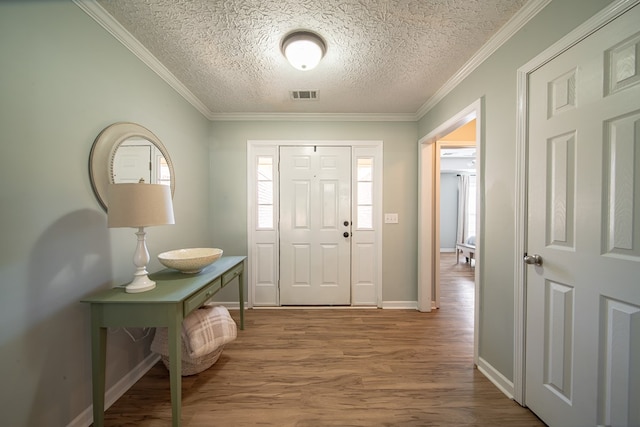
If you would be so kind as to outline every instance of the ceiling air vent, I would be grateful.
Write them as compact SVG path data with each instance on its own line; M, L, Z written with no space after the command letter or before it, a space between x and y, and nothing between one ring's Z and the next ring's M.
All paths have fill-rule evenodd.
M306 90L302 91L292 91L290 92L292 100L316 100L319 98L319 94L317 90Z

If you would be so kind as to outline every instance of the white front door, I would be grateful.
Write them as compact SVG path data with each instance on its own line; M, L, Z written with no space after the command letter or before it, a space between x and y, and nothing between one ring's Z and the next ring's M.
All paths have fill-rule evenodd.
M351 147L306 147L280 147L280 305L349 305L351 301L350 269L351 265Z
M531 74L529 88L527 261L534 263L534 255L540 255L542 264L526 266L526 360L525 403L547 424L553 426L584 426L591 425L640 426L640 18L640 5L626 13Z

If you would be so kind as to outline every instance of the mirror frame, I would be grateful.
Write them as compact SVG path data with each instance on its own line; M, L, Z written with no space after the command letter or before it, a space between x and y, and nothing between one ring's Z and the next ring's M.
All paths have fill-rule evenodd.
M146 128L138 124L129 122L117 122L105 128L99 133L92 146L89 159L89 173L92 188L97 199L103 209L108 212L107 196L108 184L114 183L113 176L113 164L116 152L120 145L129 138L136 137L143 138L149 141L159 150L166 160L171 176L170 185L172 198L175 192L175 174L172 162L167 150L156 135Z

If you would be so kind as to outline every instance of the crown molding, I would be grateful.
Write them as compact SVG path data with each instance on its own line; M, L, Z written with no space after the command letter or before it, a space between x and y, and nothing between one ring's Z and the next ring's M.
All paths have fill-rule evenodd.
M399 113L377 114L379 113L214 113L209 118L213 121L335 121L356 122L360 121L367 122L413 122L417 121L416 115L412 113L405 114Z
M415 113L391 113L387 114L373 113L347 113L343 114L327 113L214 113L178 79L150 52L104 9L97 2L89 0L71 0L112 35L166 82L208 119L214 121L362 121L414 122L418 121L499 48L548 4L552 0L531 0L515 15L468 61Z
M212 114L210 110L179 80L149 51L136 39L100 5L97 2L89 0L71 0L105 29L167 83L206 117L210 118Z
M458 85L486 60L526 24L551 2L551 0L531 0L522 8L495 34L439 89L435 93L416 113L416 119L419 120L444 98Z
M97 2L89 0L71 0L80 8L104 28L165 81L186 100L211 121L345 121L409 121L414 122L418 119L414 113L400 114L369 114L365 113L347 114L321 113L214 113L204 104L151 53L101 6Z

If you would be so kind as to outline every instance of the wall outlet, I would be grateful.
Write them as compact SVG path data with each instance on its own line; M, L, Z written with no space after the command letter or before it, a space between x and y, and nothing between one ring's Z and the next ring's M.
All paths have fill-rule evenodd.
M397 224L398 222L398 214L396 213L385 213L384 216L384 222L388 224Z

